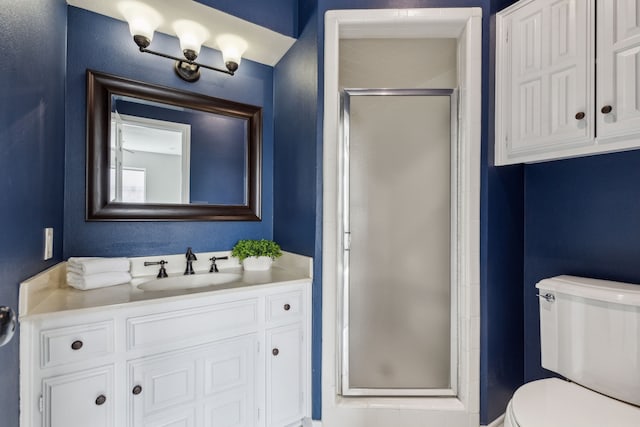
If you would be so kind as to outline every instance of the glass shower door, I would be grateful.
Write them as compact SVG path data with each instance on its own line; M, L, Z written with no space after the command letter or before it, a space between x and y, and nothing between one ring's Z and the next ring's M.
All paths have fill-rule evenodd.
M343 221L342 351L342 395L405 396L438 396L455 395L457 362L455 293L456 215L457 103L455 90L404 90L346 89L342 95L343 181L342 185Z

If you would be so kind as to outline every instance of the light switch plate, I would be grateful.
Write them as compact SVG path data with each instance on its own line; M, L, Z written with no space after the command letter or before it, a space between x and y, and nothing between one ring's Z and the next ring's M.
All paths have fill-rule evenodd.
M45 228L44 231L44 257L43 255L44 260L48 260L52 258L53 256L53 228Z

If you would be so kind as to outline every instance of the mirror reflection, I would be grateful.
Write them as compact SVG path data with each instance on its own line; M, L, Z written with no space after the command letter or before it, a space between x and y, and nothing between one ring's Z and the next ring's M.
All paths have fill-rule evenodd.
M152 203L238 205L246 203L247 149L248 120L154 102L127 96L113 95L111 100L110 159L109 202L136 203Z

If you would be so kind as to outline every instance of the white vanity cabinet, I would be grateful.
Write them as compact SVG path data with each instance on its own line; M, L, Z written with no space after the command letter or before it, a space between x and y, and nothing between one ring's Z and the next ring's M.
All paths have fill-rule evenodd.
M267 404L266 423L267 427L296 426L305 413L305 403L308 399L308 385L305 373L306 367L304 361L305 349L308 345L309 335L305 333L301 319L304 313L303 308L304 295L300 290L271 296L267 300L267 311L268 327L266 331L267 362L266 367L266 394Z
M309 281L276 285L255 285L232 291L210 292L102 307L88 310L75 310L22 317L21 322L21 427L276 427L300 425L303 417L310 416L310 323L310 285Z
M498 14L496 28L496 113L495 164L499 165L546 160L616 151L640 147L640 99L637 95L640 76L637 53L640 46L640 23L636 19L640 10L640 0L521 0Z

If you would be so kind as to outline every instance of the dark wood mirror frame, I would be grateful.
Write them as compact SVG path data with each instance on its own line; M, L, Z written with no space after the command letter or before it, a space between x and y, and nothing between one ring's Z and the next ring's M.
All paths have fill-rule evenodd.
M259 221L261 214L261 160L262 138L262 108L194 93L127 79L94 71L88 69L87 78L86 210L86 220L91 221L205 221L210 220L225 221ZM247 120L248 126L246 193L246 203L242 205L211 205L118 203L109 201L109 162L110 148L111 104L112 94L138 98Z

